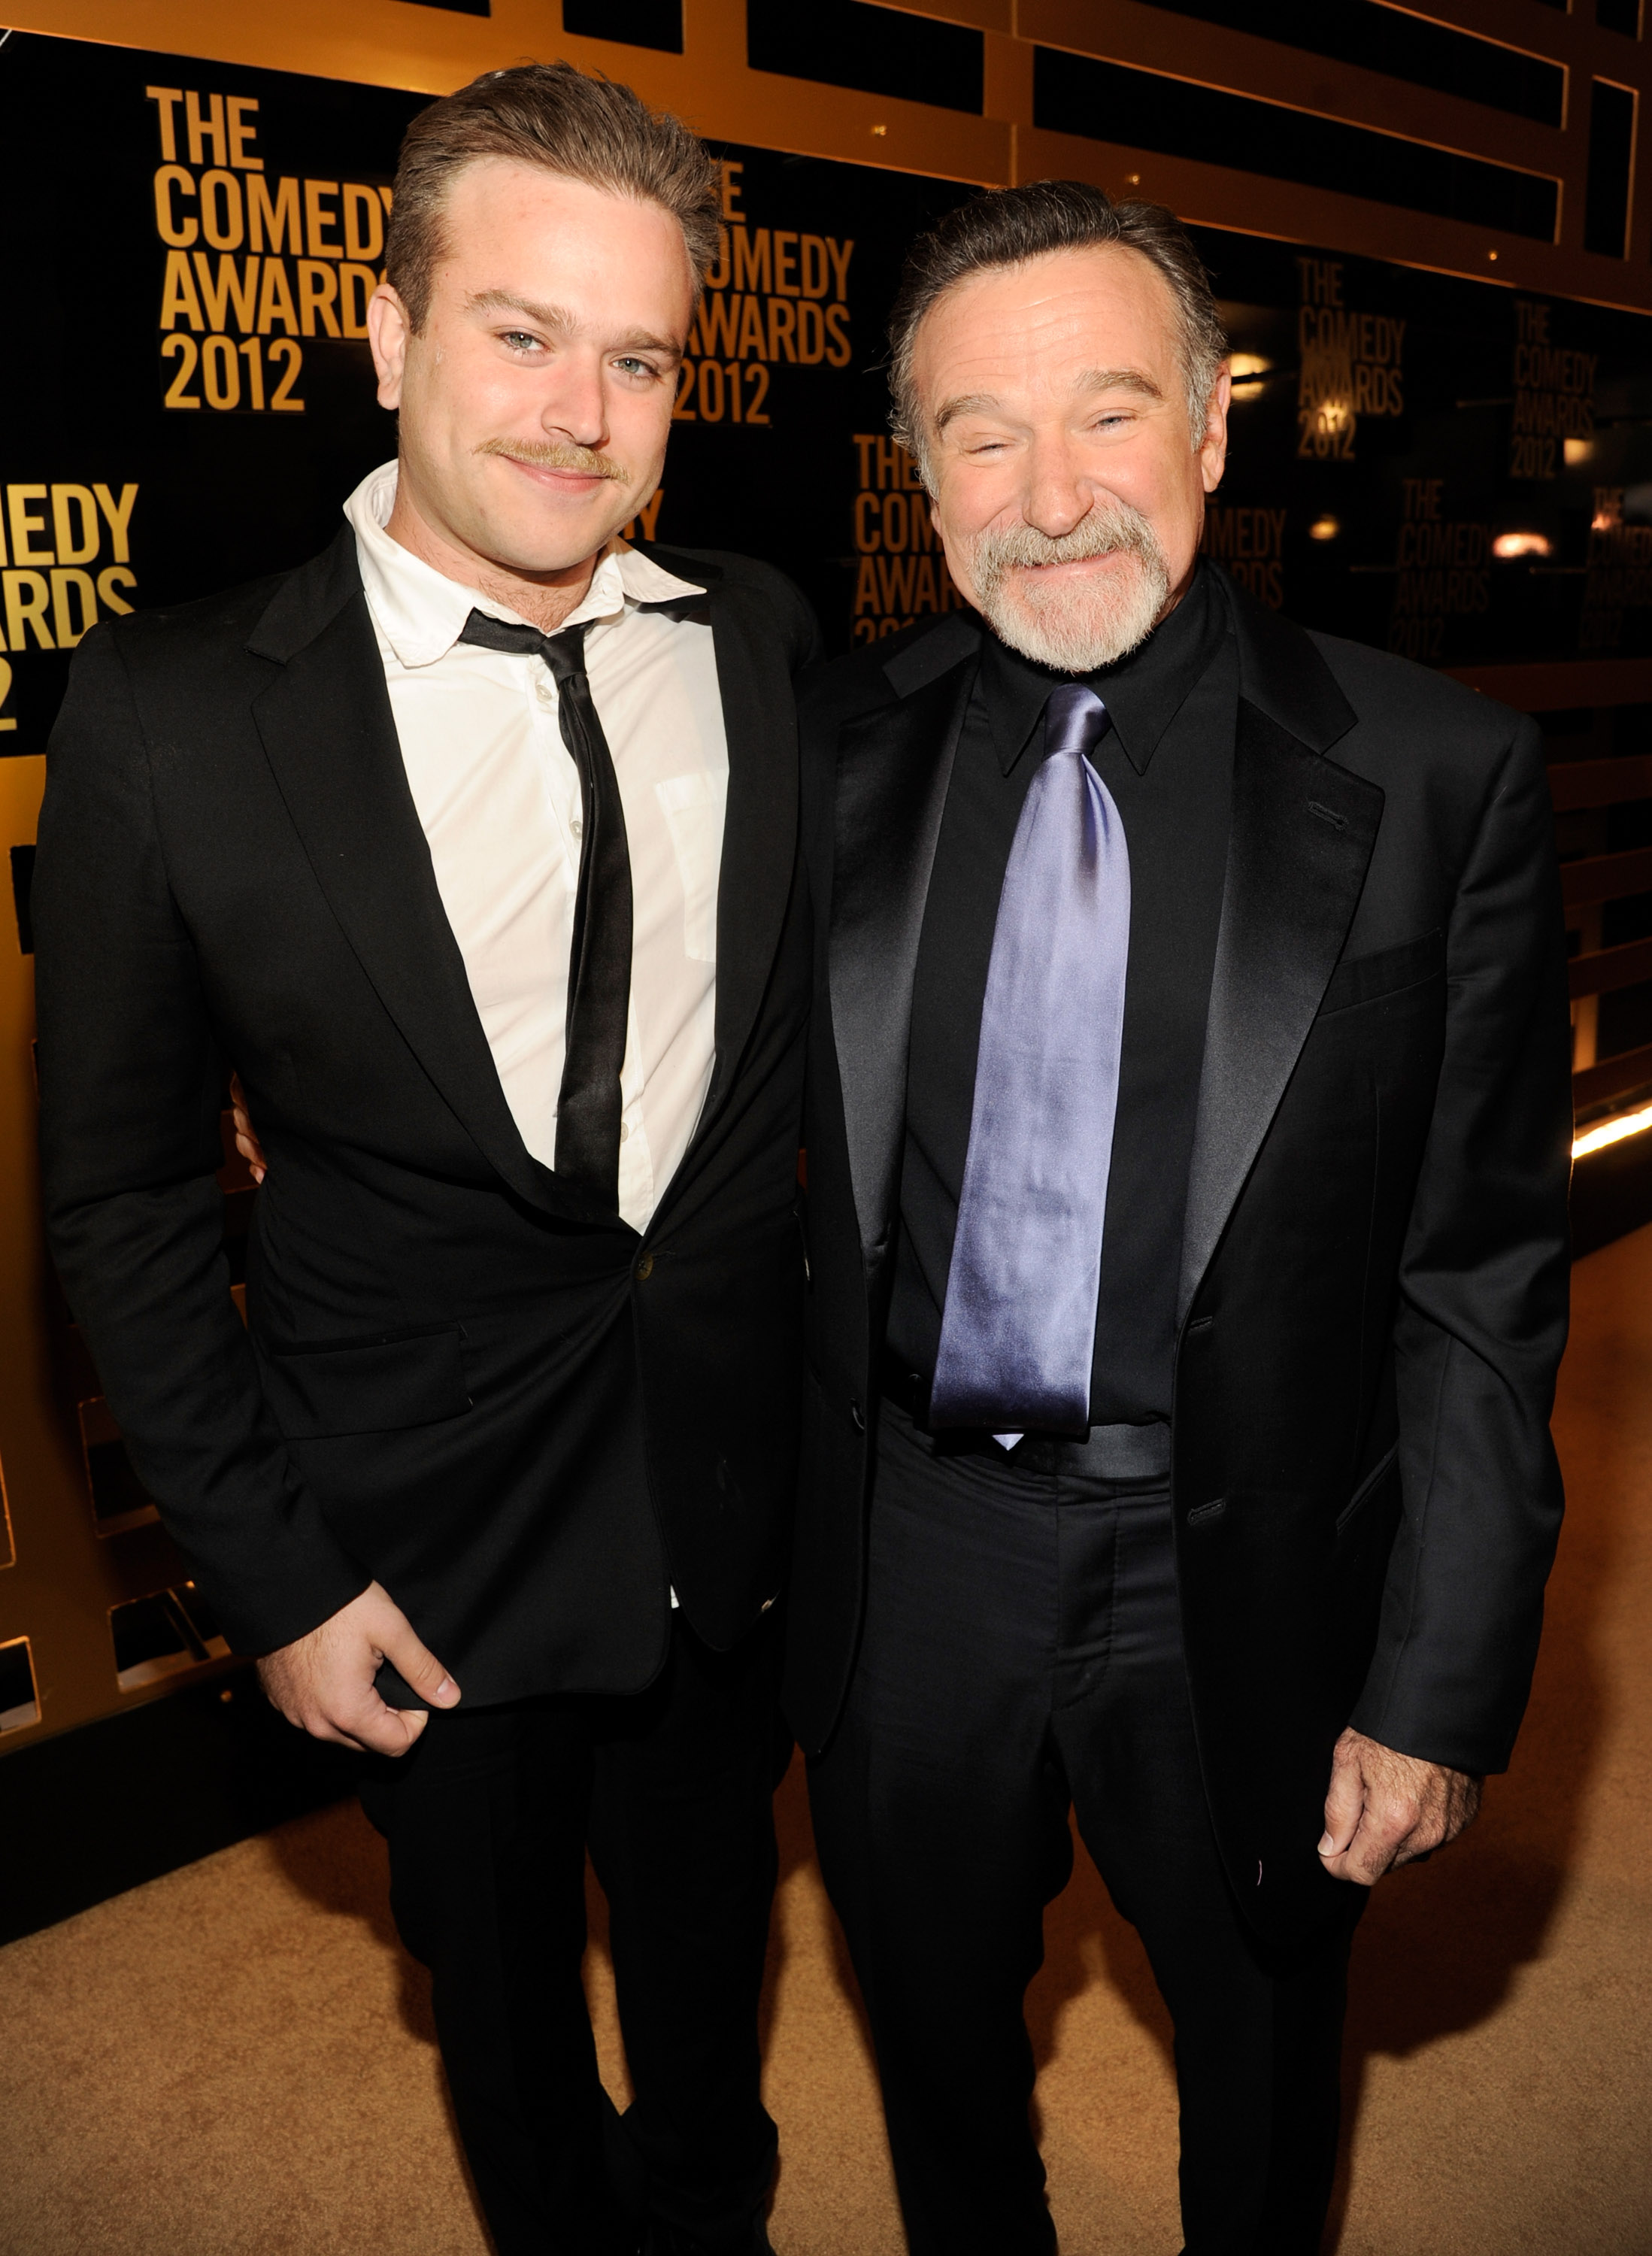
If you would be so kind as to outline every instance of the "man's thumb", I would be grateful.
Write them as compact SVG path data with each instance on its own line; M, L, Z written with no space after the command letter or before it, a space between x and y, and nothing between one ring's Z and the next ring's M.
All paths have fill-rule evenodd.
M438 1659L423 1644L410 1625L404 1624L399 1632L383 1640L382 1651L411 1689L436 1707L447 1709L458 1703L461 1691Z
M1357 1830L1364 1806L1365 1790L1363 1773L1358 1760L1339 1753L1333 1761L1332 1774L1324 1805L1325 1830L1317 1849L1322 1856L1342 1853L1348 1848Z

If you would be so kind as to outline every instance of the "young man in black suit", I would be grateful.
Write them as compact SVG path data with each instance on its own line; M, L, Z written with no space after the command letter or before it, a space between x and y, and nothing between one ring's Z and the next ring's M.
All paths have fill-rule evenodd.
M1371 1882L1457 1834L1509 1753L1528 1687L1563 1498L1547 1422L1565 1328L1570 1094L1564 947L1541 742L1534 724L1411 664L1291 626L1198 561L1204 504L1223 473L1227 391L1219 318L1197 253L1168 212L1047 182L978 199L916 248L892 326L895 426L921 463L952 575L975 607L826 669L802 701L805 852L819 929L807 1129L810 1258L802 1489L788 1636L787 1712L809 1750L817 1840L868 2006L913 2256L1043 2256L1055 2243L1027 2112L1034 2074L1021 1999L1041 1955L1041 1910L1070 1871L1070 1806L1120 1909L1139 1927L1175 2024L1186 2256L1312 2256L1336 2157L1338 2057L1348 1941Z
M436 2023L466 2152L500 2256L760 2251L775 2134L759 2097L756 2012L773 1873L774 1632L793 1486L802 1259L794 1202L810 941L795 880L796 758L791 679L816 651L808 606L778 573L737 558L629 549L618 536L660 482L677 366L718 228L714 167L694 137L621 88L558 65L494 73L422 113L403 148L385 284L369 311L382 404L400 412L399 460L364 483L325 553L280 578L88 636L52 745L36 881L43 1140L52 1249L137 1465L229 1632L292 1722L375 1756L363 1799L389 1842L397 1921L434 1976ZM598 2080L580 1978L586 1844L606 1891L634 2104L618 2138ZM219 1244L219 1091L238 1071L272 1164L254 1214L243 1329Z

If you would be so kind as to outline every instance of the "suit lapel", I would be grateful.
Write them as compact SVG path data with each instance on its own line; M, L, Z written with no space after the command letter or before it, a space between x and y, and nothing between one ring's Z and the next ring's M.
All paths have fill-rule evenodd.
M963 638L961 658L950 639L938 652L952 662L892 706L852 721L840 732L837 751L829 962L830 992L853 1188L864 1251L869 1265L881 1255L889 1230L900 1160L914 977L933 860L956 750L975 672L976 637ZM901 655L909 663L921 657L923 644ZM908 676L889 669L897 690Z
M537 1207L568 1219L612 1223L529 1154L510 1112L435 879L429 851L408 786L378 650L347 531L330 552L288 580L254 632L249 647L281 663L281 670L253 704L255 720L272 772L322 892L384 1005L422 1067L491 1166L514 1191Z
M778 948L795 875L798 807L798 753L794 696L786 655L771 625L751 617L752 598L738 586L712 584L710 593L710 616L727 748L729 776L717 902L717 949L714 1068L701 1121L704 1127L726 1100L757 1019Z
M1177 1321L1185 1317L1292 1075L1346 937L1361 891L1383 809L1380 788L1323 756L1327 746L1353 726L1355 717L1309 638L1232 592L1239 631L1241 676L1228 861L1214 968L1184 1229Z

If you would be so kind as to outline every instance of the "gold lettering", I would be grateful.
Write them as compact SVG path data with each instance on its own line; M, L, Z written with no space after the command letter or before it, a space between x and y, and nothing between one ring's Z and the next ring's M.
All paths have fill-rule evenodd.
M81 569L57 569L51 573L53 623L59 648L73 650L96 620L97 611L95 592L91 576ZM79 619L77 624L71 617L70 595L78 597Z
M118 566L110 566L99 574L97 582L98 596L106 608L116 615L129 615L134 608L114 591L117 586L129 589L135 588L137 582L133 573Z
M98 483L93 488L96 501L110 529L114 557L119 564L130 561L130 544L129 529L133 509L139 488L136 483L123 486L119 501L116 502L108 485Z
M208 245L225 251L238 249L243 240L244 230L241 183L233 172L213 170L205 173L201 183L201 226Z
M346 183L342 188L344 250L347 259L368 263L379 257L385 242L384 208L374 188L357 183Z
M256 112L260 105L256 98L229 96L226 102L230 165L237 170L251 173L263 173L264 159L248 154L248 145L257 137L258 128L245 122L245 114Z
M296 337L299 332L298 319L282 259L267 257L264 262L257 323L258 334L269 335L273 322L279 321L291 337Z
M318 316L327 335L336 339L342 335L335 308L338 295L337 269L321 260L300 259L297 270L300 332L307 336L315 335Z
M28 504L32 500L45 501L49 490L45 484L11 484L6 491L13 561L18 566L55 563L55 552L33 546L32 536L46 530L46 516L31 512ZM12 647L18 647L14 636Z
M64 565L81 565L95 558L101 540L96 502L93 494L84 484L54 484L51 490L54 543L58 560ZM80 520L77 527L70 519L76 515Z
M769 293L771 286L771 248L769 229L757 229L733 236L733 281L735 288Z
M159 326L162 331L173 330L181 318L192 330L201 331L206 327L187 256L181 249L168 251Z
M254 177L247 184L247 203L251 249L280 252L285 249L295 254L303 250L300 230L298 179L290 177L279 180L274 203L271 201L265 180Z
M9 647L15 652L26 649L26 629L32 628L38 647L49 651L57 647L46 616L51 591L46 577L41 572L13 569L4 573L4 592Z
M787 299L772 296L767 302L767 359L778 362L782 353L788 363L796 360L794 346L796 308Z
M204 145L208 139L212 145L212 164L222 168L228 159L222 95L216 93L209 96L208 112L203 116L197 95L191 90L185 95L185 115L190 165L199 166L205 162Z
M366 318L367 307L378 285L378 278L371 267L354 262L345 262L339 267L341 317L344 337L354 339L365 338L369 334Z
M338 194L337 182L305 179L304 185L307 246L312 258L338 258L343 256L342 245L328 239L325 229L337 223L337 213L329 200ZM300 297L304 286L300 279Z
M756 297L748 295L736 300L741 309L738 357L743 361L750 357L760 363L766 358L766 339L762 319L762 301Z
M181 90L147 86L145 90L145 98L157 102L162 157L166 165L175 164L177 158L175 109L183 98Z
M227 330L226 314L232 304L237 327L244 335L252 328L259 260L255 257L240 263L226 254L218 257L215 284L211 272L211 264L204 252L198 250L192 256L209 328L214 331Z
M173 191L193 197L196 192L194 177L181 166L168 165L159 169L154 177L153 187L156 225L162 242L178 248L187 248L195 242L199 230L198 221L192 215L180 219L175 213L172 199Z

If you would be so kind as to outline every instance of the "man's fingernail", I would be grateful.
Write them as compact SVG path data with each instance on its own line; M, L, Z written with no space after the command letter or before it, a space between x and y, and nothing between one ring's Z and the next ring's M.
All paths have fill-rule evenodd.
M1322 1837L1318 1846L1318 1853L1324 1855L1331 1852L1335 1846L1333 1838L1327 1831Z
M437 1689L436 1697L458 1696L458 1688L449 1676L444 1676Z

